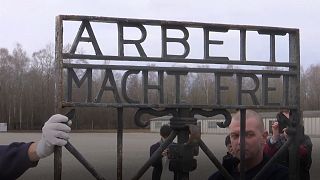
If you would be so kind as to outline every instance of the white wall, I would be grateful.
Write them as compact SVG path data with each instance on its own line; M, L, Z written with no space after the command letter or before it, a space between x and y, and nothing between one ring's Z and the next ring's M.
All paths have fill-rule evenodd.
M313 135L317 136L320 135L320 117L304 117L304 120L305 134L309 135ZM198 125L201 125L201 132L204 133L222 134L226 134L228 132L227 128L221 128L217 126L212 128L209 128L210 121L215 123L218 122L222 122L223 120L224 119L219 120L215 119L206 119L202 120L198 120ZM155 120L150 122L150 131L153 132L158 132L160 131L160 127L165 124L169 124L169 120ZM274 118L265 118L263 119L265 127L270 134L271 132L271 123L277 119Z

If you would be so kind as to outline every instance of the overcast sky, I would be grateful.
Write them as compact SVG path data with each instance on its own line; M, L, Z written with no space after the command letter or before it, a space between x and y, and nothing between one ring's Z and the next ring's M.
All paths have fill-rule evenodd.
M217 1L213 0L112 0L9 0L1 0L0 9L0 47L8 48L11 51L18 42L27 50L29 56L34 52L44 47L49 43L54 43L55 31L55 17L60 14L81 15L132 18L154 19L184 21L247 25L280 26L278 27L300 28L301 65L306 66L319 63L320 59L320 42L319 33L320 1L314 0L267 0L263 1L255 0L221 0Z

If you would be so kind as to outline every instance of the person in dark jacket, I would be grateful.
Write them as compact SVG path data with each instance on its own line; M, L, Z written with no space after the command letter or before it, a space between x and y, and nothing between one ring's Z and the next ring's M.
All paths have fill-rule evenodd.
M160 180L164 168L168 168L169 167L164 167L165 164L168 163L167 157L168 149L166 149L162 152L162 156L158 159L152 164L153 168L152 176L152 180ZM161 137L160 141L150 146L150 156L156 151L165 140L170 134L172 130L168 124L164 125L160 128L160 135ZM168 169L165 170L168 171ZM164 161L166 162L163 162Z
M269 138L267 139L267 143L264 149L264 153L270 157L271 158L281 147L287 140L288 138L288 134L287 136L286 131L288 124L290 124L289 116L289 112L288 110L284 110L284 111L279 112L276 117L277 117L277 121L275 121L272 125L272 129L273 135ZM299 147L298 153L300 161L300 170L299 172L300 176L299 180L310 180L310 175L309 171L312 163L312 147L313 145L309 136L305 135L303 131L303 137L301 140ZM286 152L281 155L277 160L277 162L287 167L289 167L289 152L287 149Z
M227 169L225 170L229 170L228 171L233 169L237 164L236 162L238 161L233 155L232 145L231 144L230 135L228 134L225 139L225 145L227 149L228 150L226 155L224 157L223 155L222 163L223 167Z
M68 122L68 117L58 114L51 116L45 124L42 129L42 135L41 139L37 142L31 142L27 143L23 142L14 142L8 145L0 145L0 180L14 180L21 176L24 172L30 168L37 166L39 160L48 156L53 153L55 145L64 146L67 142L70 137L68 133L71 131L70 127L64 123Z
M245 176L245 180L250 180L254 178L268 161L267 157L263 154L263 149L265 145L268 134L268 132L264 129L264 125L261 116L256 112L252 110L246 110L246 119L245 142L245 155L244 164ZM231 124L229 126L229 131L232 148L233 152L233 156L239 160L240 158L240 112L237 112L232 118ZM288 168L284 166L277 164L272 164L267 170L260 178L259 180L285 180L289 179L288 174ZM231 176L235 179L240 179L240 164L238 160L238 162L234 161L234 165L232 169L227 170ZM225 179L221 172L218 171L210 176L208 180L223 180Z

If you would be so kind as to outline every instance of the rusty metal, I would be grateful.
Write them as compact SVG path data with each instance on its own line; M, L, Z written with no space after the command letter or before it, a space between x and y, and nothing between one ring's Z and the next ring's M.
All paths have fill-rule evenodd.
M138 180L148 169L152 164L154 162L160 157L161 157L161 154L168 146L173 141L177 134L176 131L172 131L170 135L168 137L160 146L151 156L147 162L145 162L145 163L133 177L132 180Z
M215 156L205 144L201 139L199 145L203 151L211 161L217 168L219 170L226 180L233 180L232 176L228 173L226 169L223 167L219 161Z
M94 168L84 157L72 144L68 141L66 145L64 147L80 162L94 177L98 180L105 180ZM72 109L64 115L67 117L68 117L68 121L65 123L68 125L70 125L72 122L73 117L74 119L75 113L75 109Z
M122 180L122 170L123 148L123 108L117 108L118 123L117 132L117 180Z
M123 126L123 108L133 107L138 109L134 118L135 123L141 127L149 126L149 121L142 121L141 116L146 113L156 116L172 115L170 122L173 132L168 140L155 152L132 179L138 179L144 174L151 164L172 141L177 136L178 143L175 147L183 158L172 160L178 165L187 161L194 164L186 168L176 167L174 170L179 180L184 179L189 179L189 174L196 166L196 162L193 158L197 153L192 152L184 144L188 142L190 133L189 125L196 124L195 113L208 117L220 114L224 115L226 121L217 123L223 129L231 123L231 116L228 110L240 109L241 113L241 160L244 159L244 151L245 113L247 109L290 109L292 122L289 129L295 132L290 134L289 142L284 146L280 150L270 161L274 161L288 146L290 153L290 179L298 179L297 170L299 166L297 154L299 140L302 136L300 117L300 63L299 30L292 28L223 24L189 22L118 18L87 16L61 15L56 18L56 58L57 62L56 83L56 112L61 112L62 108L71 107L109 107L118 108L117 155L117 179L122 180ZM214 77L215 82L214 99L213 104L191 104L182 100L181 95L180 81L182 76L187 76L192 73L207 73ZM227 33L231 30L238 31L240 39L239 59L230 59L226 57L213 56L210 52L210 46L223 46L223 41L211 39L209 34L213 32ZM94 29L90 24L94 23L117 24L118 50L117 55L105 54L99 46L99 42L94 33ZM247 32L257 32L261 35L266 35L270 37L269 60L253 60L247 58L246 37ZM147 54L142 44L148 37L148 32L145 26L152 26L159 27L161 31L161 55L152 57ZM195 28L203 30L203 58L188 58L191 48L188 39L190 35L189 28ZM63 52L63 30L64 22L76 21L80 23L80 27L69 52ZM289 62L279 62L276 58L276 36L284 36L289 35ZM128 76L142 74L142 100L129 97L127 90ZM237 89L234 104L224 104L222 93L230 88L222 83L222 78L236 77L235 81ZM167 105L164 99L164 76L175 76L175 102ZM282 99L278 102L269 102L269 93L275 90L275 86L270 88L268 80L272 78L282 78ZM218 168L227 179L231 178L213 154L200 138L198 144L209 158ZM92 76L95 70L101 70L105 72L103 81L99 91L96 95L92 94ZM84 102L75 101L72 95L73 91L72 82L79 88L84 85L87 80L87 94ZM54 180L61 180L61 149L56 148L54 162ZM80 42L91 43L95 54L85 54L76 52ZM126 39L124 28L136 28L141 34L140 38L133 39ZM91 63L92 61L106 60L114 62L132 61L134 65L107 65L99 63ZM170 54L168 43L181 44L184 50L181 54ZM139 55L135 56L129 56L125 54L125 45L134 45ZM115 102L102 102L102 96L105 91L112 92ZM116 84L113 72L117 70L123 72L120 86ZM217 68L210 65L238 65L245 68L239 69ZM159 74L156 84L149 84L149 76L150 72ZM147 98L151 90L157 92L158 96L157 102L152 102ZM253 89L248 89L242 85L245 78L250 79L254 84ZM167 30L176 30L182 33L182 37L169 37ZM88 63L83 65L66 59L85 59ZM241 179L245 179L245 175L243 160L240 165ZM252 104L244 104L242 99L244 95L251 98ZM166 62L171 63L176 63L178 67L166 67L161 65ZM84 74L80 80L76 73L76 69L83 70ZM157 63L156 67L138 63L138 62ZM88 37L82 36L85 29L88 33ZM194 67L201 64L209 65L205 67ZM268 67L281 67L281 69L268 69ZM261 97L256 95L261 87ZM270 164L268 163L256 179ZM63 79L66 73L66 84ZM63 70L67 71L64 75Z
M94 177L98 180L104 180L106 179L102 177L94 168L82 155L70 142L67 142L67 144L65 146L66 149L81 163L93 176Z
M62 170L62 159L61 161L62 155L62 148L59 146L55 146L54 149L54 180L61 180Z
M56 25L55 30L56 28L56 33L55 38L56 36L55 43L55 55L56 61L55 66L55 80L56 78L55 87L55 113L61 113L62 109L63 95L62 97L63 91L63 81L62 83L63 75L63 68L62 64L63 64L62 58L63 40L63 23L60 17L58 15L56 18ZM62 164L61 157L62 159L62 148L55 145L54 150L54 180L61 180Z
M246 109L240 109L240 179L245 179L245 146L246 128Z
M173 130L174 134L177 135L177 144L181 146L182 145L189 144L191 141L195 146L199 145L212 162L221 170L224 176L229 179L232 178L222 166L205 144L199 137L194 140L190 140L196 137L201 135L191 135L194 131L188 126L196 124L196 120L193 116L197 114L209 117L215 116L220 114L226 117L224 122L220 122L219 126L225 127L229 125L231 121L231 114L227 111L222 109L207 111L209 110L197 109L191 109L185 108L173 109L167 108L169 109L158 110L147 108L138 110L135 116L135 121L138 126L144 127L149 124L146 122L141 122L141 116L144 114L151 114L155 116L162 116L170 114L174 116L170 120L170 126ZM175 136L174 137L171 133L170 137L166 140L164 145L160 147L140 169L133 179L139 179L142 175L150 166L156 159L160 157L161 152L171 143ZM181 170L175 170L176 177L180 180L185 179L189 179L189 170L185 171ZM197 155L198 153L193 154ZM181 154L178 156L182 156Z

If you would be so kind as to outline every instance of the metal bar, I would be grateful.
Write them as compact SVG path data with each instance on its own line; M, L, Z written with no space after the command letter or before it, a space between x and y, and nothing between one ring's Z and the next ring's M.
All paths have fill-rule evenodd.
M210 150L200 138L199 145L200 147L207 156L211 161L218 169L222 175L223 175L225 179L226 177L226 180L230 180L234 179L232 177L227 171L221 164L218 160Z
M123 151L123 108L117 108L118 115L118 119L117 136L117 180L122 180L122 169Z
M186 130L179 129L177 135L177 143L180 144L184 144L188 141L189 137L189 132L190 131ZM189 172L177 171L175 171L177 179L180 180L189 180ZM179 109L179 111L184 111L184 109ZM180 116L180 118L182 117L184 116ZM171 122L169 123L173 122L170 120ZM172 126L170 123L171 126L172 128Z
M299 152L300 133L301 131L299 132L299 124L300 116L298 112L297 114L297 110L292 110L290 113L289 121L291 122L292 127L288 127L291 128L295 128L293 133L288 132L289 138L292 138L292 142L289 147L289 179L292 180L299 180L300 178L300 162L299 155L298 150Z
M274 34L270 34L270 62L276 62L275 53L275 35Z
M56 16L56 30L55 28L56 37L55 42L56 40L55 47L55 62L56 60L55 67L55 97L55 113L57 113L61 112L63 97L63 64L62 56L63 42L63 24L62 20L60 16ZM62 148L58 146L54 146L54 180L61 180L62 164L62 159L61 161L62 155Z
M243 65L250 65L263 66L267 66L284 67L297 66L296 64L292 64L288 62L265 62L261 60L257 61L259 60L253 61L254 60L248 61L230 60L229 58L219 57L211 57L210 59L206 59L184 58L173 58L151 57L129 56L119 56L101 55L97 55L77 54L64 53L62 54L64 59L71 59L102 60L127 61L139 61L144 62L142 61L155 62L165 62L182 63L186 63L213 64L222 64Z
M152 25L159 26L164 24L167 25L182 25L186 27L202 28L206 27L212 29L221 29L238 30L245 29L249 31L271 31L278 34L285 32L289 33L290 32L295 32L299 30L295 28L288 28L276 27L264 26L242 25L225 24L209 23L190 22L184 21L167 21L161 20L139 19L120 18L112 17L90 16L65 15L59 15L60 18L66 21L81 21L86 20L95 22L116 23L139 23L145 25Z
M65 102L66 101L62 102L62 107L111 107L115 108L126 107L147 108L194 108L215 109L240 109L244 108L249 109L296 109L297 107L296 105L278 106L273 106L267 105L269 106L261 105L216 105L212 104L208 105L195 105L184 103L186 104L150 104L120 103L96 103L76 102Z
M65 146L65 148L81 163L94 177L98 180L105 180L102 176L98 174L98 173L93 167L81 154L70 142L66 142L68 143Z
M297 68L289 68L289 71L297 71L297 76L291 77L289 77L289 83L291 87L289 89L289 104L296 104L298 108L297 110L291 110L290 119L293 126L296 130L300 125L302 123L300 120L301 117L300 112L300 66L295 67ZM296 180L300 179L299 172L299 160L298 156L299 140L301 134L298 130L297 133L292 137L294 138L293 142L289 148L289 179L292 180ZM297 31L297 32L289 34L289 62L300 64L300 48L299 35L299 31ZM294 119L296 122L291 121ZM300 116L298 117L295 116Z
M246 31L245 29L241 29L240 32L240 61L246 61Z
M141 71L145 70L152 71L162 71L169 72L169 74L174 74L175 71L177 75L178 73L185 74L189 72L200 73L225 73L242 74L246 74L250 73L255 74L266 74L285 75L289 75L294 76L297 74L296 71L272 70L257 70L237 69L233 69L211 68L196 68L174 67L168 67L146 66L134 66L112 65L106 65L84 64L73 64L65 63L63 64L64 68L85 69L101 69L122 70L131 70L135 71L137 70Z
M62 160L61 162L62 154L62 148L59 146L55 146L54 149L54 180L61 180L62 168Z
M245 146L246 124L246 109L240 109L240 178L241 180L245 180Z
M276 161L279 157L283 155L284 152L285 154L288 148L291 144L292 143L292 139L290 138L286 143L282 145L282 146L274 155L264 166L254 178L253 180L258 180L262 178L262 176L275 161L276 163Z
M147 170L152 164L152 163L160 157L162 152L167 148L170 143L172 143L172 142L176 136L176 131L172 131L170 135L168 137L164 142L165 143L161 144L159 148L154 152L146 163L141 167L137 173L132 179L133 180L138 180Z

